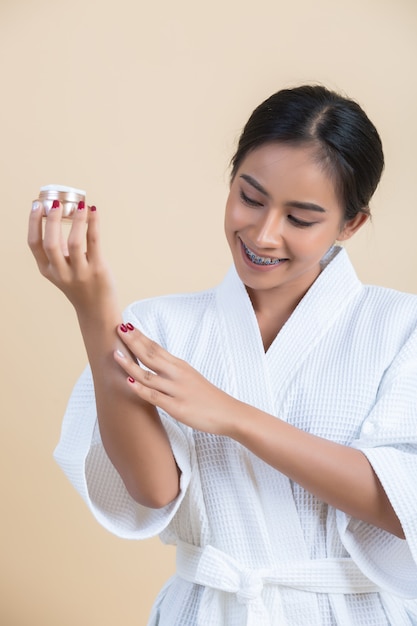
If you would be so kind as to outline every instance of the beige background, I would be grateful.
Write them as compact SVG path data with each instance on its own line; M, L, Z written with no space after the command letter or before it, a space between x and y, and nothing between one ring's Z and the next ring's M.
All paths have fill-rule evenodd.
M144 626L153 598L174 567L174 551L155 540L139 543L120 540L101 529L51 459L68 395L86 359L73 314L63 296L39 276L26 245L26 217L40 185L55 182L87 188L89 201L96 203L102 214L104 246L118 283L121 303L162 293L201 289L217 283L231 262L222 232L223 207L227 191L228 164L239 132L251 110L275 89L314 80L345 92L363 104L383 136L387 164L385 176L373 203L374 221L348 247L362 279L417 293L416 252L416 189L417 3L413 0L291 0L209 0L183 0L148 3L136 0L0 0L0 19L2 228L1 232L2 330L0 451L2 508L0 534L0 625L5 626Z

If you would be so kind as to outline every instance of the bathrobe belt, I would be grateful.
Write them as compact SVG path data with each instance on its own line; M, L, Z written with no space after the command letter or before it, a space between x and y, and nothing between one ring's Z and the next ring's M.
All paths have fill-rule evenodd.
M205 626L222 624L221 602L215 590L236 595L237 600L246 607L246 626L272 626L271 618L263 602L262 593L264 587L273 586L298 590L312 593L337 594L336 598L344 594L366 593L382 591L379 587L364 575L351 558L342 558L317 559L282 563L269 569L251 569L244 566L231 556L209 545L202 548L180 541L177 545L177 573L181 578L206 588L200 608L200 614ZM274 607L273 623L283 625L287 624L282 603L278 601L278 610ZM344 612L341 604L336 601L341 611Z

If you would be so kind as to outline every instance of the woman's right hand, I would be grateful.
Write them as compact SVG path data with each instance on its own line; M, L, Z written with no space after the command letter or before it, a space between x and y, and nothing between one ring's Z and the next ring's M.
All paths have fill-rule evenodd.
M30 217L28 242L41 273L65 294L76 310L93 377L100 436L107 454L134 499L146 506L159 508L172 501L179 493L179 472L171 448L169 440L155 407L133 394L126 382L126 373L114 359L114 353L120 346L129 361L133 359L116 332L122 321L110 272L101 254L100 247L98 216L94 206L88 209L82 206L74 213L68 238L63 237L62 206L49 211L43 231L42 207L35 204Z
M65 238L62 225L62 204L50 210L43 229L42 205L36 200L33 204L29 222L28 243L38 265L40 272L63 292L73 305L79 315L90 317L117 308L115 290L110 271L102 256L100 245L98 213L94 206L88 208L81 202L73 215L69 235Z

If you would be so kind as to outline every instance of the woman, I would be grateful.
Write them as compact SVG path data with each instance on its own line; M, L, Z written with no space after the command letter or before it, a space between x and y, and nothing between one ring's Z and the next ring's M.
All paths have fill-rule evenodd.
M377 131L357 103L317 86L304 86L275 93L254 111L243 131L232 165L231 186L226 208L225 231L235 264L219 287L197 294L169 296L133 303L121 318L109 272L100 252L97 211L81 204L72 222L67 257L60 244L60 205L48 215L42 240L41 213L36 203L30 217L29 243L43 275L60 287L76 309L90 365L78 382L69 403L55 457L102 525L122 537L144 538L159 534L164 542L177 544L177 573L160 592L148 624L168 626L396 625L417 624L417 529L417 297L359 283L345 251L334 242L348 240L368 219L370 202L383 170L383 150ZM83 253L87 219L87 256Z

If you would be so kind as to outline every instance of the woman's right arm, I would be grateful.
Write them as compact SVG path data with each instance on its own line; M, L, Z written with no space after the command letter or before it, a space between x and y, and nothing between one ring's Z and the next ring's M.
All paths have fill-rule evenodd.
M154 508L165 506L177 496L179 491L179 473L167 435L155 407L137 397L126 383L126 376L114 359L114 351L119 348L127 352L115 331L122 321L115 290L109 269L103 259L100 248L98 213L94 209L81 208L75 212L67 242L63 237L61 225L62 206L52 209L47 217L43 234L41 209L35 202L29 221L28 243L37 262L40 272L63 292L75 308L93 376L100 434L107 454L120 475L130 495L139 503Z

